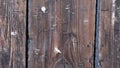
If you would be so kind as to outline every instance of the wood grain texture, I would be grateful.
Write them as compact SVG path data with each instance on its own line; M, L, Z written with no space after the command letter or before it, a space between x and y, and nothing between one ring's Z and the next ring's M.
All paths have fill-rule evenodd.
M120 31L119 33L120 27L120 0L101 0L101 11L100 22L100 26L99 30L100 28L99 37L99 61L98 65L99 63L99 68L120 68Z
M30 0L29 3L29 51L28 68L93 68L93 59L94 43L95 25L95 10L96 0L53 0Z
M25 38L26 32L26 0L0 0L0 68L25 68L25 46L26 36Z

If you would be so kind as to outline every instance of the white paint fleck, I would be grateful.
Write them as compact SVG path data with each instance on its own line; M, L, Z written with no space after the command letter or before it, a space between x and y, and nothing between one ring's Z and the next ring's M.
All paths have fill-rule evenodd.
M84 20L85 23L90 22L88 20Z
M57 48L54 49L55 53L61 53L61 51Z
M112 25L114 25L115 21L115 12L113 12L112 15Z
M57 25L58 24L53 24L53 27L56 27Z
M54 30L56 28L57 24L56 23L50 26L52 27L49 29Z
M71 8L68 7L65 8L66 10Z
M17 36L17 32L15 31L16 32L11 32L11 35L15 36L16 34Z
M42 5L41 10L44 14L46 12L46 8L47 7L43 6Z
M112 15L112 24L114 27L115 19L115 1L117 0L113 0L112 5L113 8L111 9L113 10Z
M67 5L65 9L67 10L70 9L70 5Z
M36 55L38 55L40 50L41 49L35 49L35 51L34 51Z

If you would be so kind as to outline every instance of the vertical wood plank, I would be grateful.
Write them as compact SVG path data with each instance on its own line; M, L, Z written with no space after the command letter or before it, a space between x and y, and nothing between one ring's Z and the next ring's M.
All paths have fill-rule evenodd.
M120 0L101 0L101 12L100 21L100 25L99 40L99 63L98 63L100 68L120 68L120 35L119 37L120 31L119 33L120 27L120 10L119 12L120 6Z
M26 36L25 38L26 34L25 35L26 31L26 0L0 0L0 68L25 68L25 48L26 46L25 47Z
M30 0L29 5L29 48L29 56L28 63L29 68L93 68L93 62L94 44L95 25L95 14L96 0L53 0Z

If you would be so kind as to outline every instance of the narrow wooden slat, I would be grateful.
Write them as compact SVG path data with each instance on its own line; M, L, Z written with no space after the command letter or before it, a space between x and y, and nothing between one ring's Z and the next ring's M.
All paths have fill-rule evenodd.
M29 51L28 56L29 54L28 64L29 68L93 68L93 62L94 44L95 26L95 14L96 0L53 0L30 0L29 5L29 47Z
M25 46L26 48L25 43L26 39L25 34L26 36L25 32L26 34L26 0L0 0L0 68L25 68Z
M119 16L120 12L119 10L120 8L120 0L101 0L101 8L100 12L101 10L100 19L100 26L99 30L100 28L99 37L99 62L98 64L100 68L120 68L120 31L119 33L120 27L120 14Z

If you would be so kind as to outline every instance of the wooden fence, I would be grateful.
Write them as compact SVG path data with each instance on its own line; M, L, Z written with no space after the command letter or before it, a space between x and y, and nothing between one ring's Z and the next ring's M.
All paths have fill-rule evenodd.
M120 0L0 0L0 68L120 68Z

